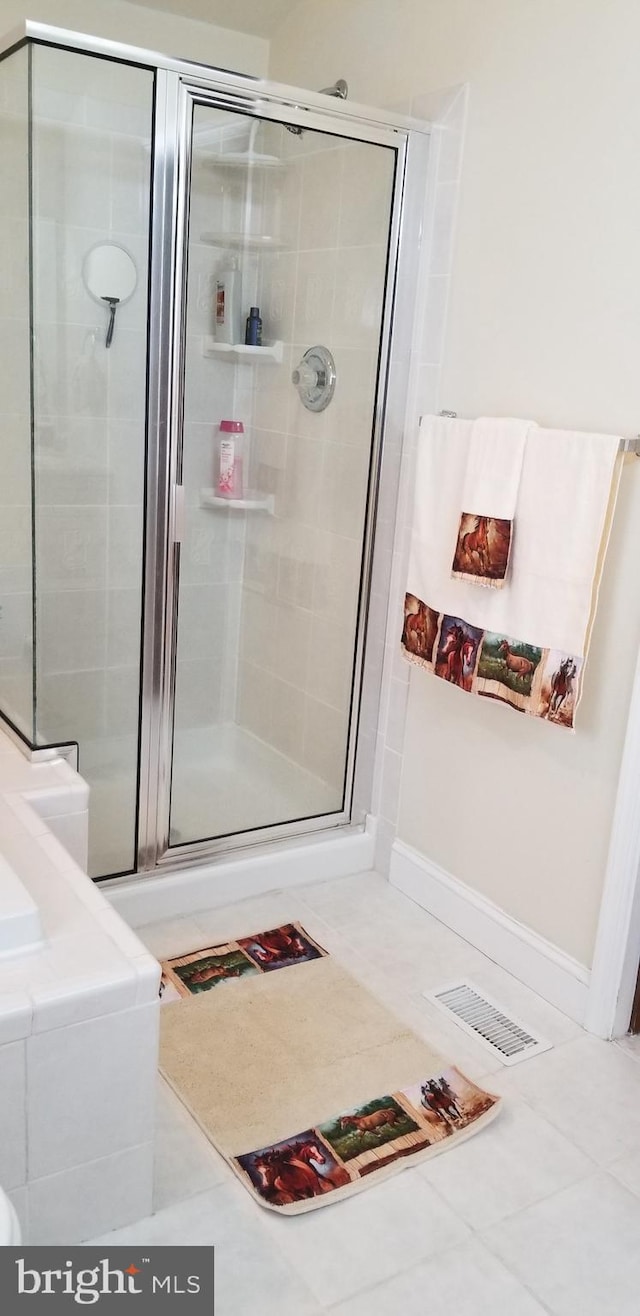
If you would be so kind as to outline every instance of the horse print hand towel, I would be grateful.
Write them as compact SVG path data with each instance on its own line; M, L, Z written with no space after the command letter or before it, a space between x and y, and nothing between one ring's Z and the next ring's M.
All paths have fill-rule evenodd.
M498 589L503 587L508 572L514 529L514 518L527 434L533 427L530 421L507 418L479 418L472 426L462 496L462 511L457 529L451 575L480 585Z
M423 421L418 446L413 525L401 644L405 658L459 689L500 703L572 730L582 690L587 651L622 466L618 436L546 430L531 425L527 436L514 518L517 528L512 547L508 589L479 589L464 576L451 574L451 547L459 524L461 499L467 476L473 422L430 416Z

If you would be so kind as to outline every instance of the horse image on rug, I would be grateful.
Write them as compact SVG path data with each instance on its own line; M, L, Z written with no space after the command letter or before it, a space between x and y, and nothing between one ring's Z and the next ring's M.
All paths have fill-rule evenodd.
M308 1130L293 1138L236 1158L238 1164L248 1176L260 1195L272 1205L280 1206L298 1202L330 1192L351 1182L351 1178L347 1170L341 1166L321 1140L315 1130Z
M435 674L443 679L456 685L466 691L472 691L473 679L478 649L483 637L483 630L472 626L459 617L443 616L435 663Z
M473 1083L452 1066L419 1084L403 1090L401 1094L429 1125L431 1141L438 1142L460 1132L495 1104L496 1098Z
M453 1141L474 1122L498 1105L500 1099L480 1088L454 1067L447 1067L407 1089L373 1099L303 1132L260 1150L235 1156L232 1162L262 1200L272 1207L291 1207L356 1184L413 1157L427 1155L447 1139Z
M160 994L164 1001L201 993L225 981L263 973L325 957L327 952L295 922L232 942L204 948L186 955L165 961L162 965L163 972Z
M250 937L238 939L238 944L242 949L259 967L263 972L267 972L320 958L327 953L296 924L292 923Z
M367 1152L376 1151L385 1144L418 1131L418 1125L393 1096L384 1096L340 1115L334 1119L319 1126L320 1132L342 1160L346 1162Z
M511 520L466 513L462 513L452 567L452 574L471 578L479 582L501 585L507 573L512 531Z
M183 957L183 963L172 961L170 976L180 995L195 995L207 991L223 982L256 973L258 969L236 948L224 953L224 948L215 948L216 954L209 951L197 952L189 957Z

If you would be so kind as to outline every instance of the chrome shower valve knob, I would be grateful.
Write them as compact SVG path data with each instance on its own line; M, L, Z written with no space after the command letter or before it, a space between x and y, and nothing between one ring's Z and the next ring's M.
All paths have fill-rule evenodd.
M298 366L292 372L292 381L304 406L309 410L318 412L324 410L329 404L334 394L336 379L336 368L332 354L327 348L317 345L307 350Z
M323 371L319 371L311 367L304 359L297 368L292 371L292 381L299 391L302 389L309 391L315 390L318 386L322 387L325 381L325 376Z

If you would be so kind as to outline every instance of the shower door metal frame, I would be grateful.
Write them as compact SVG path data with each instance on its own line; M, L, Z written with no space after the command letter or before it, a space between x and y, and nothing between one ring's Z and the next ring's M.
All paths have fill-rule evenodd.
M365 811L354 817L353 801L365 634L371 576L376 501L406 165L407 133L396 127L373 125L352 114L334 114L332 104L293 107L267 85L230 87L201 76L180 77L173 86L167 83L165 105L158 98L156 128L165 180L156 175L152 253L152 288L150 378L160 382L149 417L149 433L158 435L157 455L149 466L146 637L142 765L146 787L140 798L138 872L151 872L201 862L211 857L346 826L363 826ZM386 287L380 331L380 348L355 641L356 646L342 809L230 835L169 845L173 720L175 689L182 455L185 373L186 301L193 116L197 105L276 122L285 122L394 149L395 177L388 235ZM162 271L153 272L153 251L160 255ZM170 295L166 276L172 278Z
M385 626L378 624L373 658L367 633L383 431L388 397L393 409L393 442L399 443L408 378L417 266L428 164L429 128L424 123L306 90L167 57L144 49L28 20L0 42L0 52L8 53L27 43L61 47L69 51L145 67L155 75L148 335L147 456L142 663L140 713L137 874L143 877L224 855L268 848L274 843L336 829L361 828L370 809L375 747L375 716L367 728L367 745L357 745L365 674L367 703L373 706L380 691ZM396 163L377 381L356 635L356 644L343 810L222 838L168 846L173 698L175 681L176 579L181 450L181 422L184 390L185 272L191 152L191 120L195 103L394 148ZM384 549L389 561L377 566L378 584L388 588L391 549ZM397 287L404 326L396 336Z

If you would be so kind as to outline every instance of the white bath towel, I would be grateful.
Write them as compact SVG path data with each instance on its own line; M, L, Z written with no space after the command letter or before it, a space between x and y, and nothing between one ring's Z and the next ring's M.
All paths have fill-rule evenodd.
M461 501L461 513L456 535L452 566L453 575L480 585L500 589L504 585L508 570L514 535L513 525L527 435L534 426L531 421L509 418L480 418L472 423Z
M618 437L533 428L527 438L515 514L517 528L512 555L510 585L505 591L479 590L467 581L451 577L450 548L455 535L473 422L427 416L419 436L413 525L402 643L406 657L465 690L501 700L529 714L572 727L581 689L583 669L622 463Z

